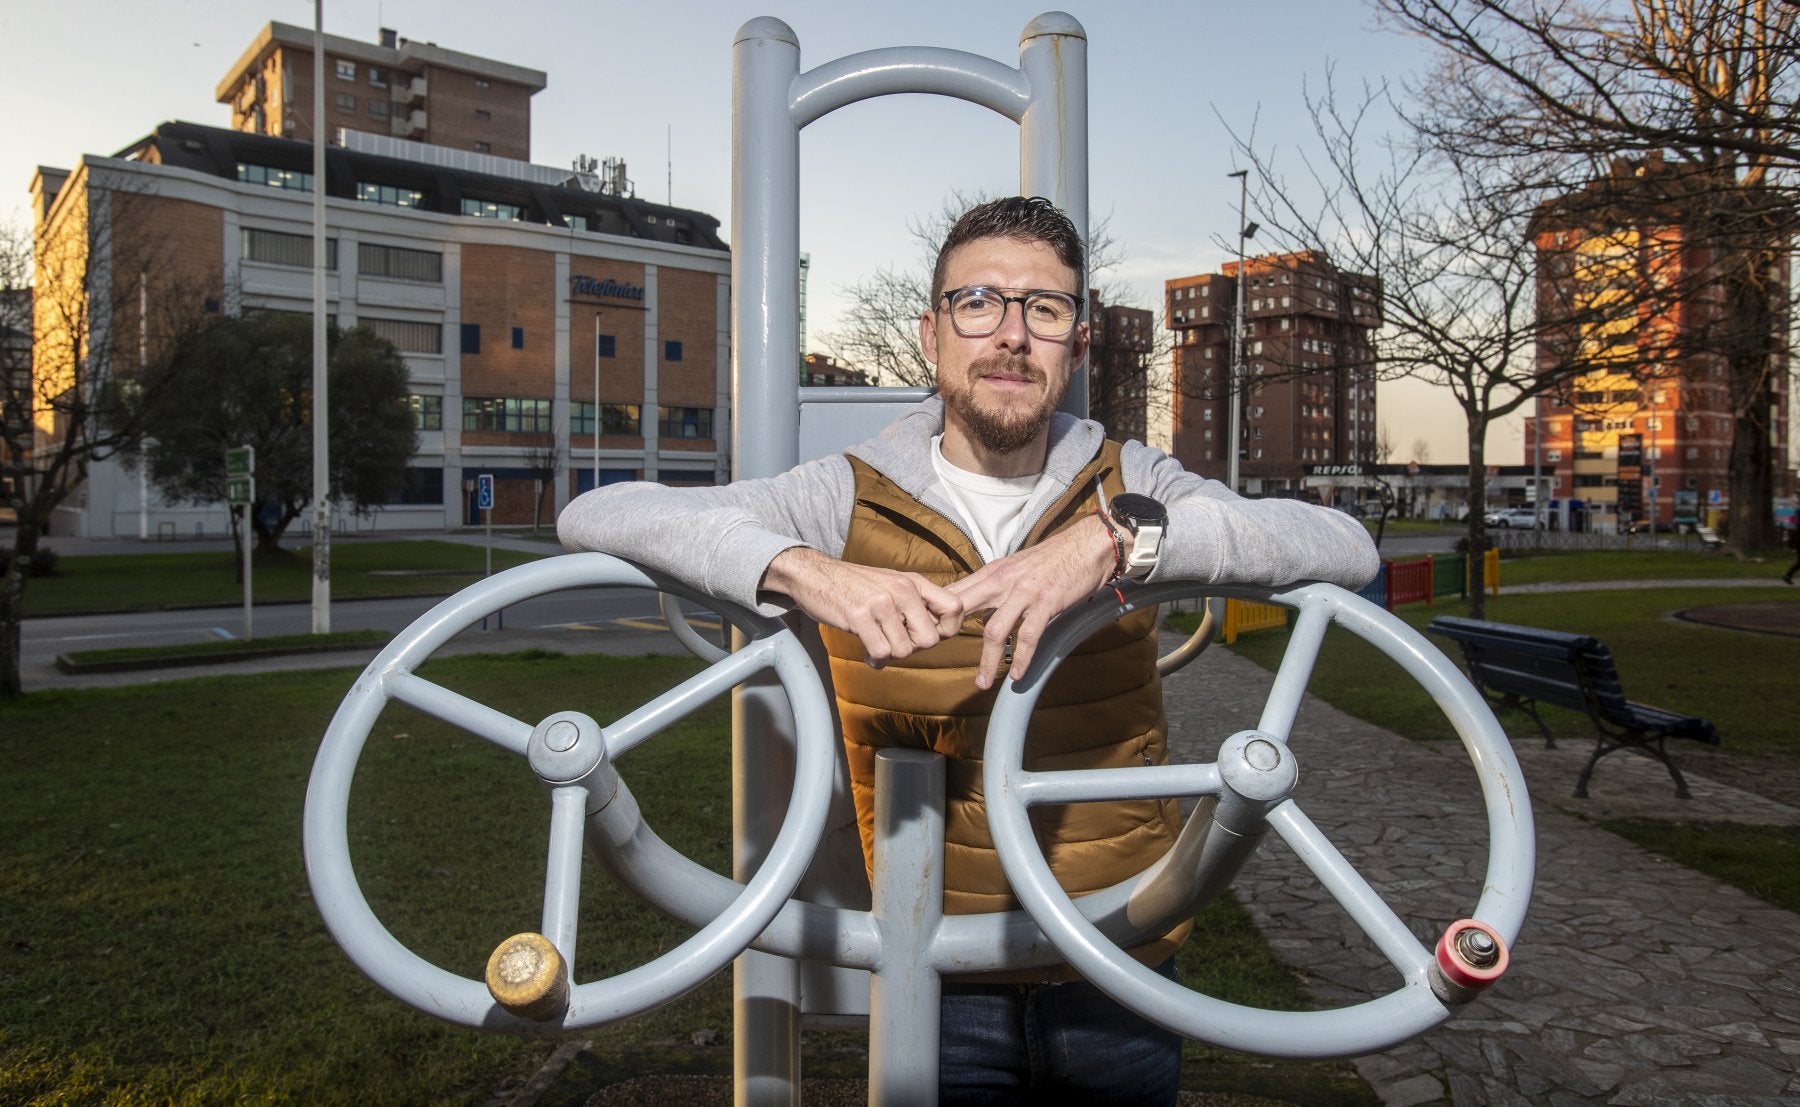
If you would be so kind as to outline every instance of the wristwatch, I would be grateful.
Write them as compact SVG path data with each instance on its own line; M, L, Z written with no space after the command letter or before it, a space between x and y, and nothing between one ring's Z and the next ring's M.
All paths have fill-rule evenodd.
M1167 511L1161 503L1147 496L1134 493L1121 493L1112 499L1109 508L1110 518L1133 536L1131 548L1125 560L1124 578L1140 580L1147 577L1157 566L1163 536L1168 523Z

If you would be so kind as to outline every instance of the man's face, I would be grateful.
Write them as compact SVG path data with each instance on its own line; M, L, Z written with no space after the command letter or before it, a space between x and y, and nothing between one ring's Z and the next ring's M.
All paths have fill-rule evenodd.
M937 385L946 407L946 451L960 442L974 447L982 455L1013 455L1042 439L1050 417L1060 403L1074 367L1087 351L1088 325L1080 322L1069 336L1059 339L1040 339L1027 328L1021 303L1009 303L998 330L984 337L966 337L956 332L946 303L941 297L921 319L921 341L925 357L936 366ZM1016 295L1022 290L1055 290L1078 296L1077 277L1047 244L999 237L976 239L954 249L945 269L945 290L982 285Z

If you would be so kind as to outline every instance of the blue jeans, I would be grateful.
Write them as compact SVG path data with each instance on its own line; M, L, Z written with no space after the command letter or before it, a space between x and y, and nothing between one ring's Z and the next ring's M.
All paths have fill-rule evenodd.
M941 1008L940 1105L1067 1104L1149 1107L1176 1104L1179 1089L1182 1039L1118 1004L1094 985L1081 980L1063 983L1017 984L945 984ZM1156 970L1174 979L1172 958Z

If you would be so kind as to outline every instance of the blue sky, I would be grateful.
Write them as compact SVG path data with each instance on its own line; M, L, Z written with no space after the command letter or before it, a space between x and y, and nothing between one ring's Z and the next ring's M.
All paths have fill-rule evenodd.
M863 50L906 44L951 47L1016 63L1019 31L1049 3L885 4L821 0L732 3L696 0L476 3L469 0L325 0L326 30L370 42L384 25L407 37L544 71L549 86L533 100L533 162L563 166L582 155L625 158L640 196L707 211L729 225L731 44L736 29L755 15L775 15L796 30L803 70ZM1091 212L1108 217L1125 261L1111 276L1145 307L1159 304L1162 280L1215 268L1236 222L1230 126L1256 132L1289 160L1310 137L1303 98L1334 62L1340 84L1410 76L1425 63L1415 42L1381 29L1361 0L1267 0L1261 3L1116 1L1066 4L1089 36ZM13 106L0 145L0 219L28 223L30 178L36 165L69 166L83 153L111 154L170 119L226 126L228 109L213 101L213 88L266 21L312 25L311 0L171 0L129 5L99 0L18 0L0 5L0 102ZM1017 184L1016 130L999 116L960 102L908 95L860 104L822 119L803 134L802 245L812 256L808 327L814 335L834 324L842 286L882 264L915 257L907 219L936 210L953 189L1009 193ZM1383 386L1380 415L1403 454L1424 438L1431 462L1460 461L1466 454L1455 408L1419 386ZM1498 429L1489 439L1490 462L1519 461L1522 441L1515 426Z

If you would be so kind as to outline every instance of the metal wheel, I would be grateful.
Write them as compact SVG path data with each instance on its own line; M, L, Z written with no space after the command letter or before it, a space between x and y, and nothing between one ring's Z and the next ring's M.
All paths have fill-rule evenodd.
M1435 1026L1504 971L1529 899L1534 861L1532 817L1522 775L1505 734L1461 672L1421 635L1384 610L1334 585L1304 584L1277 591L1241 586L1208 586L1208 592L1298 608L1296 628L1257 727L1226 740L1215 764L1031 773L1022 769L1027 722L1048 675L1072 648L1099 627L1131 610L1197 591L1199 586L1177 583L1127 590L1119 602L1107 590L1062 617L1043 641L1029 673L1004 689L992 717L985 753L984 782L990 828L1004 869L1019 900L1066 959L1091 981L1141 1015L1188 1037L1248 1052L1291 1057L1347 1056L1387 1048ZM1143 796L1197 797L1203 800L1195 816L1213 823L1189 859L1202 886L1222 887L1269 828L1281 837L1404 978L1397 990L1359 1004L1327 1011L1281 1012L1245 1007L1189 990L1139 965L1084 919L1052 874L1031 830L1027 809L1037 805L1124 799ZM1486 880L1471 917L1449 925L1434 950L1427 948L1288 795L1297 777L1296 754L1286 742L1326 631L1333 623L1375 645L1429 691L1452 722L1474 764L1486 806L1489 834Z
M768 925L794 891L822 835L835 765L835 738L821 680L800 642L781 622L735 608L725 614L750 638L746 646L605 727L579 712L554 712L533 725L415 675L414 669L457 633L508 604L568 588L627 585L673 591L710 604L683 585L651 576L626 562L593 552L553 557L496 575L445 600L404 631L363 672L334 716L315 761L305 804L304 847L313 893L331 933L356 965L392 996L444 1020L475 1028L552 1031L594 1026L638 1014L692 989L730 962ZM612 760L765 669L783 685L797 724L794 788L784 822L761 868L719 916L660 958L610 978L577 984L572 979L584 838L591 818L612 803L632 803ZM393 937L376 918L359 888L347 844L347 810L353 774L370 729L384 706L397 699L523 757L548 790L551 810L542 933L514 936L497 946L485 981L464 978L423 960Z

